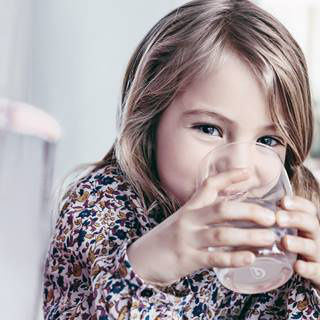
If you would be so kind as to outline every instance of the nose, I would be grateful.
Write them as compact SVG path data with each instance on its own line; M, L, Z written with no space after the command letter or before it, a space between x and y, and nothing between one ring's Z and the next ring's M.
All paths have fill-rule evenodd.
M219 172L223 172L228 171L234 169L246 169L251 171L253 164L253 157L254 159L253 150L254 145L247 143L233 143L235 144L230 144L226 147L220 149L222 150L217 150L217 154L216 169Z

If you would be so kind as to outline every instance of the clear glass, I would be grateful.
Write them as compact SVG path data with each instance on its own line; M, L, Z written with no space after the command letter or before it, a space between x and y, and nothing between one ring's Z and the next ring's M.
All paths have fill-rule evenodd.
M256 203L275 212L278 206L278 201L286 195L293 195L292 189L286 171L278 154L270 147L264 144L248 142L238 142L222 145L212 150L203 160L200 166L198 185L202 183L208 176L214 176L222 172L230 170L234 168L245 168L249 171L250 175L249 179L232 185L221 191L218 195L218 200L223 201L239 201L243 202ZM276 242L271 247L242 247L232 248L228 247L220 248L208 248L209 251L222 250L226 251L239 250L251 250L256 256L256 261L251 265L246 267L236 268L213 268L220 282L227 288L239 293L252 294L264 292L272 290L282 285L289 280L293 273L293 264L296 259L296 255L285 251L282 247L280 241L284 235L295 235L297 230L275 226L271 228L277 236ZM243 228L265 228L249 221L232 221L222 225ZM217 224L211 227L217 227Z

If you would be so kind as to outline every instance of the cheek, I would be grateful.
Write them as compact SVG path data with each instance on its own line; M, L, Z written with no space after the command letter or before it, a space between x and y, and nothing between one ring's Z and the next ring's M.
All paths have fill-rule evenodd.
M157 166L161 184L169 192L183 205L191 196L195 189L200 163L203 156L201 151L194 142L193 144L191 138L181 134L169 137L162 136L162 138L158 140L157 147Z

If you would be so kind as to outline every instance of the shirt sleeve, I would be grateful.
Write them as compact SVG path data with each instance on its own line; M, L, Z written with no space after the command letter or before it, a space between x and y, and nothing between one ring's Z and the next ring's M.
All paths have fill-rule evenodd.
M57 319L140 319L148 315L152 318L176 318L175 311L181 302L190 292L187 277L167 288L161 288L147 284L133 271L127 256L127 247L142 234L133 210L130 206L130 193L126 192L124 185L117 189L118 183L113 179L97 183L95 178L93 181L84 181L69 198L57 221L54 233L46 260L44 286L44 312L46 320Z

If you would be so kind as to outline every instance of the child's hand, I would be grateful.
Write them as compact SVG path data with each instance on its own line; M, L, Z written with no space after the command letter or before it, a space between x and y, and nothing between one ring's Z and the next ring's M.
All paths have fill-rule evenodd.
M240 267L251 264L255 258L254 252L250 252L250 248L272 245L276 238L274 232L268 228L246 229L220 225L234 221L250 221L264 227L271 227L275 222L275 215L273 211L252 203L244 203L233 201L219 201L217 196L220 191L224 190L229 186L238 182L248 179L248 173L238 169L227 172L221 173L214 177L209 177L186 203L177 211L149 232L133 243L128 249L128 257L136 273L148 283L169 284L189 274L202 268L223 267ZM223 250L223 247L231 247L232 251ZM239 249L245 246L249 249ZM209 247L214 249L208 251Z
M317 210L314 204L308 200L297 196L292 197L285 197L280 204L283 210L279 210L276 214L276 222L281 227L295 228L298 229L298 236L292 236L286 235L282 240L282 244L286 250L298 254L298 258L294 265L294 271L306 279L310 279L315 284L318 289L320 288L320 227L317 215Z

